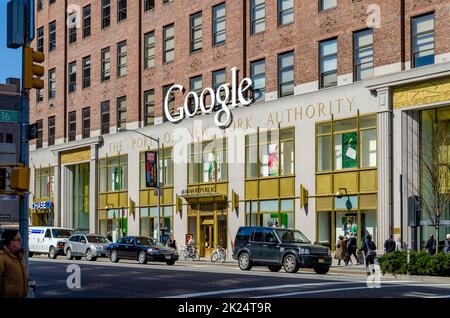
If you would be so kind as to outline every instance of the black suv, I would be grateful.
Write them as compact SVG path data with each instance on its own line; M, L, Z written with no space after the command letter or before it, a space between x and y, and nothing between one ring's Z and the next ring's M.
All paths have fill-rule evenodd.
M253 265L268 266L271 272L277 272L283 267L286 272L290 273L294 273L298 271L300 267L305 268L314 268L315 272L319 274L325 274L329 271L332 261L330 249L324 246L312 244L300 231L291 229L266 227L239 227L234 243L233 259L238 260L240 270L250 270Z

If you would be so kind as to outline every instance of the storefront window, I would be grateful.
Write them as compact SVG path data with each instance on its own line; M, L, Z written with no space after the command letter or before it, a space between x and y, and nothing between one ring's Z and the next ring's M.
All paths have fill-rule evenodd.
M189 184L201 183L220 182L228 180L227 159L226 143L225 139L206 142L201 144L192 144L190 150L188 168L188 178Z
M258 207L258 201L250 201L246 202L246 226L266 226L273 227L294 228L294 200L290 199L285 200L269 200L259 201L259 210Z
M89 163L86 163L77 165L70 166L70 170L72 171L73 179L73 229L81 231L89 231L89 175Z
M295 135L294 137L295 130L292 128L273 131L266 131L259 133L259 141L258 139L258 135L252 135L246 136L246 178L248 179L260 177L271 177L291 175L295 174Z
M127 190L128 186L128 163L127 156L114 157L116 158L101 159L99 162L99 183L100 193L105 192L113 192Z
M48 168L36 169L35 172L35 185L34 198L53 198L54 194L54 170L53 166Z
M356 119L350 119L348 120L339 121L334 123L335 127L334 142L334 150L335 170L339 170L351 168L357 168L358 164L357 158L358 136L356 130Z
M114 242L115 242L122 237L128 235L128 221L127 217L128 213L128 209L107 209L105 217L99 220L99 224L100 234L105 236L109 238Z
M317 214L317 227L318 231L317 236L319 242L323 242L329 244L331 244L331 230L332 226L331 217L331 212L320 212L318 213Z

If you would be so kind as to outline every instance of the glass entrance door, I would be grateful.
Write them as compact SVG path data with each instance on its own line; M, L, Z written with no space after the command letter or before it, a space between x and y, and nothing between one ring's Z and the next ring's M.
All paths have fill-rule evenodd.
M215 247L214 235L215 231L214 220L213 218L204 218L201 227L201 233L200 252L201 256L206 257L210 257Z
M79 231L89 231L89 187L90 189L89 180L90 175L89 163L84 163L77 165L71 166L70 169L73 175L73 193L72 191L73 199L73 228Z

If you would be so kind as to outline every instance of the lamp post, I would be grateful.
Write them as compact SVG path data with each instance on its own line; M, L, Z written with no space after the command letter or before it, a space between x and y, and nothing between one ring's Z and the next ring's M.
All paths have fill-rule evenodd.
M160 138L155 138L136 130L129 130L125 128L119 128L118 131L121 132L129 131L143 136L148 138L157 143L157 188L156 186L157 192L157 206L158 212L157 227L157 231L158 239L161 243L162 242L161 235L161 207L160 209L161 201L161 197L160 166Z

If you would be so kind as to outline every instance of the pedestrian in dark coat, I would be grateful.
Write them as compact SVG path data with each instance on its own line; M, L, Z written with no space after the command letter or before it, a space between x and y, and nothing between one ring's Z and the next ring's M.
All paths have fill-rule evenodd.
M372 236L369 234L366 235L366 240L364 241L362 246L360 250L363 251L365 259L367 275L369 276L371 272L375 274L374 261L376 257L376 246L374 242L372 240Z
M343 237L345 236L340 235L339 238L338 242L336 244L336 248L334 256L334 258L338 260L338 265L340 265L341 261L346 259L347 247L347 240Z
M27 271L25 266L23 250L21 237L18 230L14 229L7 229L2 233L3 247L0 251L0 298L25 298L28 294L28 280Z
M346 264L347 266L348 262L352 262L351 259L352 254L355 257L357 265L358 264L360 264L357 254L357 240L353 233L351 232L350 231L349 238L347 244L347 257Z
M393 237L392 233L385 242L384 245L385 253L390 253L395 251L396 249L396 243L393 238Z
M436 252L436 240L435 240L433 235L430 235L430 237L426 244L425 248L428 250L428 254L430 255L434 255Z

